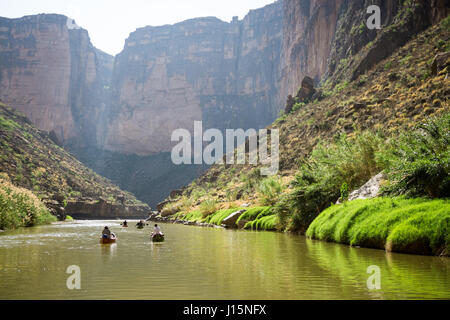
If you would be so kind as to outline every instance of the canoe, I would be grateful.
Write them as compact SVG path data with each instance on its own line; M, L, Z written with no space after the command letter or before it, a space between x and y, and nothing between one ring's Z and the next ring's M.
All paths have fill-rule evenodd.
M116 242L117 238L101 238L100 240L100 244L111 244Z
M155 242L163 242L164 240L164 235L158 234L157 235L153 235L152 237L152 241Z

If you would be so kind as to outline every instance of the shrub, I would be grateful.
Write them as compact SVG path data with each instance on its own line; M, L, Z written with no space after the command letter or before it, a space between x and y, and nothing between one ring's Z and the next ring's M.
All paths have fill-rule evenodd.
M3 174L0 178L0 229L14 229L23 226L28 227L36 225L50 223L56 221L56 218L50 214L48 210L42 202L30 191L26 189L15 187Z
M383 192L387 195L404 195L410 197L418 197L425 196L433 198L450 196L450 180L449 176L450 168L450 154L449 150L450 138L450 113L446 113L441 117L428 120L427 122L418 126L418 130L413 132L404 134L389 141L387 150L378 155L378 162L384 162L388 169L387 172L389 179L389 183L383 188Z
M200 211L203 217L204 218L216 212L218 208L217 201L218 200L212 199L207 199L200 204Z
M281 183L279 180L272 177L268 177L262 181L261 182L257 188L263 205L274 205L279 199L281 192L282 194L283 188Z

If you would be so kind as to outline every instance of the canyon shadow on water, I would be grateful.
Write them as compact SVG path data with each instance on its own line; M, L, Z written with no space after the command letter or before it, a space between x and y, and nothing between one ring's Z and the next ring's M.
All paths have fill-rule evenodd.
M279 299L293 300L310 299L450 299L450 259L444 258L398 254L388 254L380 250L353 248L342 245L310 240L303 237L279 233L238 231L171 225L161 225L167 240L162 243L152 243L149 236L152 227L137 231L132 221L128 229L122 229L118 221L77 221L72 223L55 224L0 233L0 299L235 299L239 300L260 299L264 300ZM373 265L379 266L381 271L381 290L371 290L367 289L367 268ZM81 271L81 290L68 290L66 283L69 276L65 271L72 265L79 266ZM117 243L112 245L100 245L99 240L102 228L108 224L118 237Z

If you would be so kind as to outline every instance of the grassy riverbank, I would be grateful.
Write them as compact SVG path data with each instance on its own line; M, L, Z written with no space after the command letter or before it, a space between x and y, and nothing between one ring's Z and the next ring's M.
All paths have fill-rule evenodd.
M450 200L446 199L433 200L421 199L389 198L378 198L366 200L357 200L333 206L321 213L312 223L307 231L307 236L315 239L371 248L384 249L388 251L429 255L449 255L450 251Z
M14 186L9 180L6 175L2 174L0 176L0 229L3 230L14 229L20 227L26 227L43 224L47 224L56 221L56 217L52 216L44 204L30 191L26 189Z
M243 229L271 231L276 230L278 223L278 218L272 211L272 207L266 207L240 208L234 208L218 210L213 213L206 216L199 210L186 213L180 212L174 218L184 221L208 224L217 226L221 226L224 219L231 215L233 213L242 210L247 210L236 220L236 226Z

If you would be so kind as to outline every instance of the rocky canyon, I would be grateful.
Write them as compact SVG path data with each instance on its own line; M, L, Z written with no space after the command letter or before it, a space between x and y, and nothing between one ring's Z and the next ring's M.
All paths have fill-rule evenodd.
M227 23L211 16L189 20L172 25L143 27L130 34L121 53L114 57L94 48L87 31L65 16L44 14L16 19L0 18L0 100L24 113L37 127L50 133L60 144L65 146L84 162L122 187L136 194L138 198L154 205L172 190L188 183L203 171L205 167L176 167L170 163L171 134L174 129L181 128L192 130L194 120L202 120L205 128L263 128L272 122L284 107L287 96L296 94L303 78L308 75L317 83L342 77L342 65L350 57L358 57L353 62L354 76L358 76L413 35L446 15L449 6L447 0L411 1L406 4L398 0L381 1L321 0L280 0L263 8L252 10L241 20L235 18ZM380 31L361 28L367 18L366 9L370 2L381 6L383 29L395 25L405 5L422 14L413 14L414 19L397 28L399 43L389 42L389 37L381 38Z

